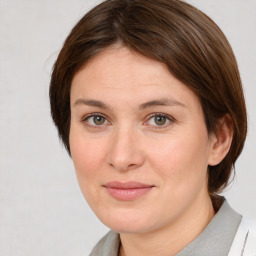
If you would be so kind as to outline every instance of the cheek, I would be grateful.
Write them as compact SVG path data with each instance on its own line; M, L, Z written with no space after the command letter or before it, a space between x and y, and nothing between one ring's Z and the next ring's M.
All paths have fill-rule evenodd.
M81 190L85 198L89 205L93 208L97 203L99 191L99 185L103 175L104 147L104 141L100 140L101 141L92 140L82 136L74 135L77 133L70 132L70 144L71 154L75 169L78 182Z
M92 179L99 173L102 162L104 158L104 140L93 140L86 137L71 129L70 134L70 146L72 159L74 164L78 179L79 183L82 181L84 182L88 182Z
M161 175L165 182L169 182L172 188L177 187L183 189L187 186L192 186L199 183L204 181L206 177L207 172L207 168L208 150L206 140L207 142L207 133L206 136L202 133L201 140L199 136L184 133L180 136L177 136L174 138L163 140L153 147L151 147L152 151L147 154L150 154L151 163L158 171Z

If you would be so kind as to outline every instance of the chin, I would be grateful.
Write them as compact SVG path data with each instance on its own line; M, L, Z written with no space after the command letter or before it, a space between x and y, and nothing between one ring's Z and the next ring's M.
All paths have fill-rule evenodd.
M148 222L147 224L141 223L127 222L121 221L123 222L109 223L104 224L106 225L112 230L113 230L118 233L123 233L138 234L145 233L150 231L149 229Z
M104 214L97 215L101 222L108 227L118 233L132 233L137 234L144 233L152 231L154 224L158 224L153 222L155 218L152 216L148 216L145 211L144 213L139 211L129 210L128 209L118 210L112 209L109 214L104 213ZM149 227L149 223L151 224Z

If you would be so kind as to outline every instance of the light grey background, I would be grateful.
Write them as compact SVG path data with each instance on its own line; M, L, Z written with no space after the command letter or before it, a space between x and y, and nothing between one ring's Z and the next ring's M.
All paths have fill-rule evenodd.
M48 96L48 87L51 68L65 38L70 30L82 15L99 1L79 0L0 0L0 137L0 256L28 256L32 255L65 256L87 255L95 243L108 229L99 222L86 204L78 187L72 163L64 149L60 146L55 129L50 118ZM232 206L238 211L250 217L256 218L256 172L254 163L256 155L255 151L256 143L256 88L255 84L256 52L256 0L187 0L194 4L214 19L228 37L237 57L245 90L249 116L249 132L244 151L237 163L237 175L233 185L225 194Z

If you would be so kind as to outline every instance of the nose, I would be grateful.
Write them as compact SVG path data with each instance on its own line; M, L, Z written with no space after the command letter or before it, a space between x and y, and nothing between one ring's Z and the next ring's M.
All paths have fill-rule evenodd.
M139 139L139 136L134 129L130 128L120 128L115 130L112 135L109 147L108 156L107 155L108 164L110 165L118 171L125 172L130 170L135 169L143 165L145 158L143 153L142 146Z

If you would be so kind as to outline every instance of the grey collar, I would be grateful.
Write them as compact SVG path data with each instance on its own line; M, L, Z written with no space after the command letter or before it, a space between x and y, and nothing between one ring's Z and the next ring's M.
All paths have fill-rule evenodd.
M227 256L238 228L241 221L242 216L240 215L231 208L225 199L223 199L224 201L218 212L207 226L198 237L197 237L189 244L179 252L176 256L217 256ZM120 238L118 234L112 231L110 231L100 240L93 250L89 256L118 256L118 254L120 243Z
M225 199L218 212L207 226L198 237L197 237L189 244L179 252L176 256L217 256L215 255L222 256L227 256L230 249L238 228L241 222L242 216L233 210L229 205Z

